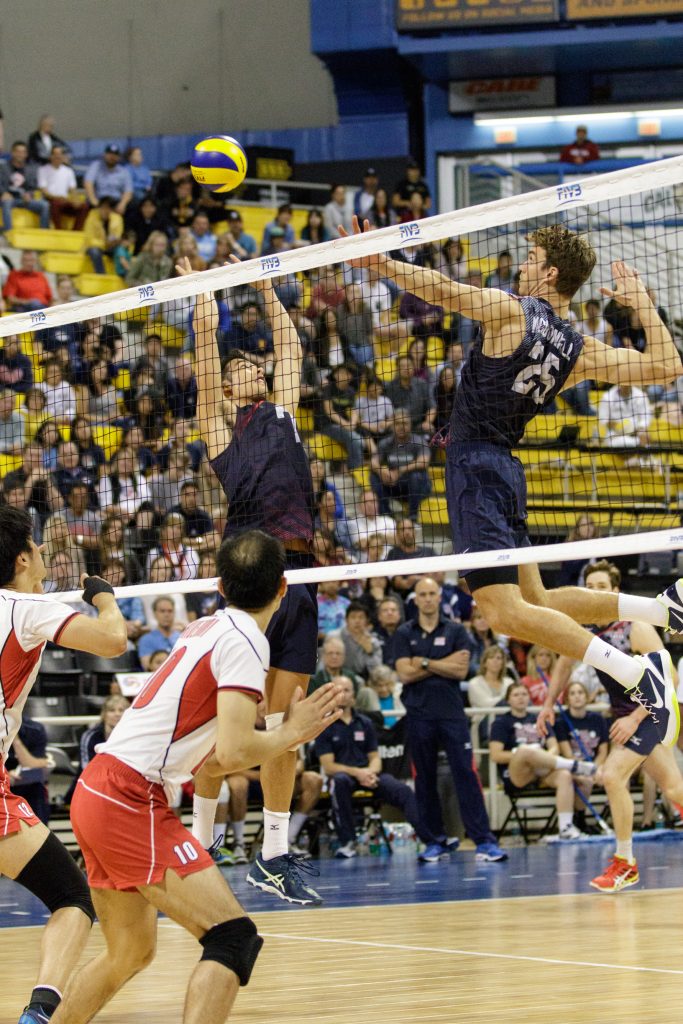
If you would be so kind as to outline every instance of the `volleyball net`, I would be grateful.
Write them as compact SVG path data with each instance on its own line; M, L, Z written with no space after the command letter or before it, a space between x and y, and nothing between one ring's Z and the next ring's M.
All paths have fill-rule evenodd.
M15 442L0 455L0 477L6 502L29 505L45 549L53 589L66 595L76 588L77 570L100 571L128 596L207 590L215 575L214 556L228 516L235 513L209 465L204 443L214 458L239 425L237 406L221 383L221 365L237 351L264 377L264 399L295 395L297 437L310 455L315 495L314 568L292 570L291 580L360 580L376 576L624 555L636 560L658 552L661 571L683 545L679 500L683 486L683 389L676 380L640 388L609 387L597 378L564 392L551 404L543 403L514 452L525 465L532 549L453 556L445 493L444 439L463 363L479 333L480 324L411 291L411 276L429 267L450 280L515 293L534 231L559 223L585 236L596 253L595 269L572 299L569 318L578 331L615 346L647 351L649 324L599 290L612 287L612 263L620 260L636 268L676 343L683 337L683 157L574 181L458 211L409 220L360 235L299 247L277 225L264 256L240 263L211 265L206 270L0 319L0 335L9 359L21 351L30 358L35 384L15 400ZM437 553L422 560L383 562L389 548L408 545L401 524L411 519L420 544ZM383 253L405 263L400 284L352 261ZM210 359L194 311L208 292L216 319ZM206 436L197 413L197 384L201 402L218 409L214 436ZM279 490L272 513L272 520L290 517L294 498ZM239 509L244 526L259 520L263 495L255 491L253 509ZM283 344L298 334L302 359L283 360ZM183 231L175 249L196 258L194 241Z

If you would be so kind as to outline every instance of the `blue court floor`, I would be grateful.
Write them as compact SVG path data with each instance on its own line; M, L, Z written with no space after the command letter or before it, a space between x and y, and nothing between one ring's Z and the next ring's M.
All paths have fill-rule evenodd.
M583 842L542 844L508 849L509 859L502 863L477 863L473 851L459 851L448 860L432 864L418 864L413 854L401 849L392 856L364 856L345 861L330 859L312 862L321 875L309 879L324 899L326 908L357 907L381 904L406 904L481 899L517 898L544 895L590 894L589 879L600 873L613 853L614 839L598 837ZM663 831L635 835L635 850L642 882L631 891L683 888L683 834L674 832ZM19 886L2 877L0 881L0 927L24 926L43 923L48 916L42 904ZM280 911L293 908L271 896L259 892L245 882L247 867L223 868L224 875L248 912ZM595 893L595 899L628 899L629 891L611 897Z

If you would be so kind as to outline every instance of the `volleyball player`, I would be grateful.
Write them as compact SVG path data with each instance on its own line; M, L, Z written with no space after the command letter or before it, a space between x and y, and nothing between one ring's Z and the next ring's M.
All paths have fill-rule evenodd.
M288 568L303 568L312 565L311 544L313 535L314 495L308 459L297 432L295 417L299 401L302 353L298 334L269 281L258 284L273 331L275 362L271 401L262 367L240 352L231 354L221 369L217 348L218 309L211 296L197 296L193 319L196 342L198 393L197 415L210 463L228 499L227 537L249 528L261 528L284 543ZM264 794L264 846L248 872L247 882L286 901L305 905L322 903L319 895L300 878L301 859L288 852L288 829L297 758L296 751L285 751L271 762L261 763L261 782ZM266 685L268 727L280 721L298 687L305 691L317 661L317 602L315 585L292 585L268 630L272 664ZM194 834L211 836L218 780L196 779ZM226 425L225 402L232 406L232 426ZM192 271L187 261L177 269L183 275Z
M20 1019L20 1024L43 1024L51 1018L61 998L62 991L79 958L89 934L95 914L85 880L70 854L49 829L37 819L26 802L11 792L5 761L21 725L23 707L39 672L43 650L48 641L70 648L108 656L119 655L127 646L125 622L114 599L112 586L97 577L85 577L83 598L98 609L97 619L74 612L71 606L42 595L42 584L46 574L41 552L32 539L32 519L27 511L0 505L0 873L20 883L45 904L51 915L43 933L37 980L29 1002Z
M75 975L54 1018L54 1024L86 1024L131 977L153 960L159 910L196 936L204 952L189 981L183 1017L184 1024L224 1024L240 985L246 985L263 942L209 855L173 813L163 789L188 782L198 765L218 777L260 763L313 738L342 715L335 702L340 691L330 684L303 701L301 689L293 696L286 722L268 733L255 730L257 704L264 694L269 664L269 646L264 633L286 594L285 553L280 542L260 531L247 531L222 543L217 556L218 585L228 607L188 625L166 661L151 677L80 778L71 806L72 826L84 856L94 904L107 948Z
M482 333L473 343L455 396L447 448L446 475L447 500L455 553L488 551L530 545L526 521L526 483L522 463L512 455L530 421L563 390L590 378L623 385L668 384L682 373L680 355L636 271L621 261L612 264L615 288L601 288L602 294L635 311L646 332L647 344L643 354L631 348L615 349L576 331L567 320L571 298L594 270L596 254L585 238L558 224L533 231L526 261L520 266L519 297L495 289L474 287L455 282L436 272L378 254L350 262L367 267L427 301L481 323ZM656 599L564 588L546 591L537 565L506 565L499 562L487 568L460 571L493 631L546 646L607 673L649 711L664 743L674 744L679 728L679 713L673 685L671 657L664 649L642 656L629 656L583 628L580 623L608 624L616 619L638 620L673 630L683 629L683 586L679 581ZM357 218L353 232L362 232Z
M591 886L604 893L614 893L639 883L638 867L633 854L633 802L629 790L630 778L642 767L668 799L677 804L683 803L683 779L672 749L662 745L650 717L642 707L634 707L620 686L604 670L598 670L598 676L608 695L613 721L610 730L611 749L602 770L602 781L608 796L616 839L616 851L605 871L590 882ZM653 626L642 622L615 621L603 628L593 627L603 640L622 652L647 654L661 649L661 640ZM554 704L569 680L574 663L572 659L561 657L556 664L546 699L538 717L538 727L545 735L546 723L554 723ZM620 573L616 566L606 561L589 564L585 571L585 586L589 591L603 593L619 593Z

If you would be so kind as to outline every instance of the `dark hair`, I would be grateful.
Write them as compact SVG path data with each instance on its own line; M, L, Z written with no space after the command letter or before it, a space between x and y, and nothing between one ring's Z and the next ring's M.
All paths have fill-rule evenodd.
M32 535L32 520L29 512L10 506L0 506L0 587L4 587L14 579L16 558L21 554L30 552L31 548L30 544Z
M352 600L346 609L345 616L347 619L351 613L357 612L361 612L369 619L370 617L366 606L361 600Z
M619 587L621 582L621 573L617 566L605 559L593 563L589 563L584 570L584 583L589 576L597 572L605 572L609 577L612 587Z
M586 238L572 231L559 223L537 229L528 236L530 242L546 251L546 265L557 268L558 274L556 286L558 293L571 298L583 283L588 280L596 264L596 254Z
M285 568L285 553L282 544L275 538L259 530L250 530L223 541L216 557L216 569L221 580L227 603L245 611L257 611L269 605L277 596Z

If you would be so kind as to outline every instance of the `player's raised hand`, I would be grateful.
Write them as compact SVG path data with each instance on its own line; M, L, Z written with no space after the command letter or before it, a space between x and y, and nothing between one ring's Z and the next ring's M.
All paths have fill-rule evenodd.
M350 266L366 268L379 272L383 264L387 258L384 254L377 254L375 255L365 256L352 259L346 261ZM372 230L369 220L365 219L361 228L360 220L357 215L353 215L352 219L353 235L361 235ZM341 237L351 237L342 224L337 227Z
M342 690L331 682L318 689L310 696L303 700L303 691L298 687L291 702L286 718L287 722L295 729L297 735L296 744L308 742L316 737L342 715L342 709L338 707L338 700Z
M614 289L602 287L600 290L601 294L616 301L623 306L636 308L641 305L644 299L650 303L649 296L637 270L622 261L614 261L611 266L614 283Z
M214 333L218 330L219 323L218 308L211 293L203 293L196 296L195 306L193 314L193 327L196 333L203 331ZM194 273L188 257L182 257L176 265L176 270L179 276L188 276Z

